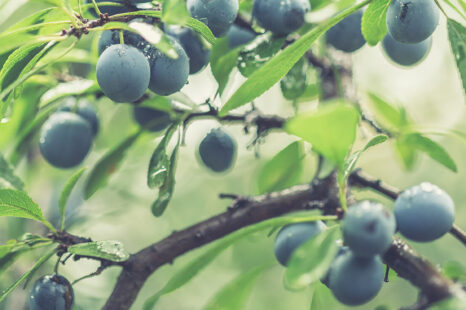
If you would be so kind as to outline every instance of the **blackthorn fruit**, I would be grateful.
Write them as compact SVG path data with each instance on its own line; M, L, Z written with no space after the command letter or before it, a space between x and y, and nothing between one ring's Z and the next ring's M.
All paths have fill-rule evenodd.
M434 1L435 0L393 0L388 8L386 16L386 23L389 34L396 40L403 43L417 43L425 40L433 33L437 26L439 21L439 9Z
M170 114L167 112L146 107L134 107L133 112L134 119L136 120L141 127L144 127L151 131L155 132L160 131L166 128L171 122Z
M77 100L73 97L69 97L62 106L57 111L73 112L77 114L87 121L88 121L91 127L94 136L96 136L98 132L99 128L99 119L97 115L96 111L89 101L82 99Z
M400 65L405 66L411 66L416 64L423 60L428 53L431 47L432 43L432 38L430 37L425 40L418 43L408 44L399 42L394 39L388 34L387 34L382 42L383 49L388 57L394 62Z
M106 96L116 102L134 102L142 96L149 85L150 76L150 68L149 63L143 53L136 48L125 44L116 44L107 48L98 59L96 70L96 74L99 85Z
M383 254L388 248L392 242L396 227L394 216L384 208L383 204L367 201L362 201L350 207L344 216L341 224L344 242L353 252L356 256L372 256L378 254Z
M274 245L274 250L276 258L281 265L286 267L292 254L299 246L308 240L314 237L319 233L326 229L326 225L321 221L314 221L316 222L301 223L291 224L283 227L278 233L275 240Z
M238 0L187 0L187 8L191 16L207 25L216 37L221 37L225 35L237 16L239 4L238 5Z
M400 194L395 203L394 210L397 225L398 229L403 236L414 241L423 242L429 242L441 237L451 229L454 219L454 203L450 196L444 191L435 185L428 183L423 183L407 190Z
M334 26L327 32L326 36L327 42L337 49L345 52L350 53L355 51L362 47L366 42L362 34L361 29L362 11L357 11L344 19Z
M286 35L300 28L305 23L305 14L310 11L310 4L308 0L255 0L253 7L253 16L262 27L273 32L274 34L281 35Z
M230 28L227 34L228 43L230 48L235 48L241 45L248 43L253 40L256 36L256 34L248 29L243 28L233 24Z
M92 145L93 135L90 123L77 114L68 112L57 112L52 115L44 124L41 129L39 145L41 153L48 162L55 167L64 168L74 167L82 162L88 153Z
M216 172L222 172L230 168L234 159L236 151L236 145L233 139L225 132L221 128L211 130L201 142L199 148L199 154L202 161L207 167Z
M74 302L74 295L72 287L69 281L62 276L54 274L56 275L47 275L40 278L36 281L29 295L29 310L71 310Z
M381 289L384 278L384 270L382 262L379 256L376 256L364 258L355 256L351 250L335 259L330 270L329 286L336 299L346 305L354 306L363 304L374 298Z

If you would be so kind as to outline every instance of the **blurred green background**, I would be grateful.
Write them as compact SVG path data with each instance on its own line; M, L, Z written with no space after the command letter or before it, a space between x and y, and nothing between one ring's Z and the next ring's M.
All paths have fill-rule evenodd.
M219 193L257 194L257 174L266 161L295 139L285 134L276 132L269 134L259 149L259 158L247 146L255 136L244 134L242 125L224 125L238 143L238 156L234 168L226 174L212 174L197 161L196 150L199 142L209 130L220 125L214 120L200 120L191 124L187 130L185 144L181 149L177 168L175 193L167 211L161 218L152 217L149 208L158 193L146 187L146 171L149 159L158 141L157 134L146 133L128 153L120 169L110 180L109 185L84 202L78 189L74 191L70 205L70 222L74 223L69 232L99 240L120 240L130 252L135 252L167 235L225 210L229 201L217 199ZM426 128L454 129L466 132L466 118L465 99L447 37L445 19L441 17L441 23L434 34L432 50L427 58L414 68L405 69L394 65L385 58L380 47L364 47L354 54L354 83L366 111L371 114L364 95L369 91L378 94L391 103L402 105L416 122ZM283 269L275 260L273 254L273 238L261 233L236 244L225 252L192 281L175 292L161 298L156 309L184 310L201 309L222 286L253 267L269 263L273 266L261 276L254 287L247 309L261 310L310 309L311 289L295 292L287 291L282 284ZM425 156L421 156L413 171L403 170L391 141L370 150L360 160L359 165L368 173L402 189L427 180L448 191L456 203L456 224L466 230L466 143L455 138L432 136L448 150L458 166L458 173L452 173ZM22 160L17 171L26 184L26 190L51 218L56 217L58 195L64 183L78 169L61 171L50 166L42 159L34 142L26 160ZM115 104L104 98L93 101L101 119L101 130L91 153L83 165L90 169L105 152L129 134L135 128L129 105ZM78 309L99 309L110 294L119 272L119 268L110 268L98 277L86 280L74 285ZM367 304L353 309L373 309L382 305L395 309L413 303L417 297L416 289L404 280L392 277L375 299ZM425 244L410 242L413 247L435 264L442 266L450 261L464 262L466 249L449 234L436 241ZM189 253L154 273L141 291L133 309L140 309L146 298L160 289L176 270L205 250L203 248ZM199 104L216 92L216 84L208 67L199 74L190 77L189 84L182 91ZM293 115L292 104L283 99L279 87L275 86L255 102L260 111L285 117ZM44 228L28 220L0 218L0 242L18 237L25 232L44 233ZM0 10L0 31L21 18L43 7L39 2L14 1L20 10L8 11L8 4ZM0 289L4 289L15 279L30 268L39 255L39 250L23 256L0 277ZM59 269L68 279L73 280L94 271L98 266L97 262L86 260L70 261ZM0 309L27 309L25 302L27 290L18 289L1 305ZM314 171L315 157L308 156L302 183L311 180ZM233 81L223 97L227 98L244 79L236 70L231 77ZM391 209L393 203L376 194L366 191L357 191L357 197L380 199ZM374 133L365 128L359 132L357 148ZM54 260L50 260L35 276L52 272ZM300 103L300 109L305 110L314 106L315 102ZM333 302L325 309L344 309L345 307ZM93 38L86 38L80 48L89 48Z

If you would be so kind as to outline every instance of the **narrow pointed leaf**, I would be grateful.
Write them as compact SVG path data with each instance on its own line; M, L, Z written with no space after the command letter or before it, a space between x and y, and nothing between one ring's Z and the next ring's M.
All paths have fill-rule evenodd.
M3 156L4 155L0 154L0 188L11 187L18 190L22 190L24 186L23 182L20 178L15 175L13 169L7 161Z
M81 243L70 246L67 250L70 253L83 256L95 257L116 262L122 262L127 260L131 256L124 248L123 244L118 241L97 241L95 242Z
M463 90L466 94L466 28L459 23L449 18L447 25L450 44L452 49L453 55L456 62L459 73L462 80Z
M72 190L84 172L86 168L82 168L69 179L65 185L60 195L58 203L60 216L61 216L61 230L63 230L65 225L66 212L67 202Z
M369 5L367 9L364 13L362 19L361 27L362 33L365 39L369 45L374 46L383 39L387 32L386 21L386 13L391 2L391 0L373 0Z

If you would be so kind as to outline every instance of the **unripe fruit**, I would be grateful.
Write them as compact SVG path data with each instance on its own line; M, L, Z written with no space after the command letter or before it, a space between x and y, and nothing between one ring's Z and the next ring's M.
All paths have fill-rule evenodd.
M278 233L275 240L274 244L274 248L275 256L279 263L286 267L292 254L299 246L308 240L314 237L321 232L326 229L326 225L321 221L315 221L315 222L291 224L283 227ZM315 253L310 253L308 254L312 255Z
M286 35L300 28L305 23L305 14L309 12L311 8L308 0L289 0L285 1L281 0L255 0L253 8L253 16L262 27L273 32L274 34L281 35Z
M39 145L41 153L46 160L53 166L61 168L71 168L81 163L88 153L92 145L93 135L91 127L88 121L76 114L68 112L59 112L52 115L44 124L41 129Z
M329 286L336 299L345 305L354 306L363 304L374 298L381 289L384 277L384 270L382 262L379 256L375 256L366 258L357 257L350 250L348 252L336 258L332 265L330 272Z
M54 274L55 275L47 275L40 278L36 281L29 295L29 310L71 310L74 302L74 295L72 287L69 281L62 276Z
M210 55L210 50L206 48L203 44L201 40L198 36L192 29L188 28L184 28L177 26L165 26L164 29L167 34L177 39L185 51L189 59L189 74L194 74L200 71L208 64Z
M134 47L128 45L116 44L107 48L98 59L96 70L96 74L99 85L106 96L116 102L133 102L137 100L143 95L149 84L150 76L150 68L149 63L144 54Z
M241 45L248 43L253 40L256 36L256 34L248 29L243 28L233 24L230 28L227 34L228 43L230 48L235 48Z
M199 148L199 154L202 161L207 167L216 172L222 172L228 170L232 165L235 156L236 150L236 145L231 136L222 130L221 128L211 130L201 142Z
M89 122L92 130L93 136L96 136L99 130L99 120L95 109L88 100L82 99L77 100L73 97L69 97L63 105L63 106L58 109L58 111L71 112L76 113L84 119Z
M414 241L423 242L429 242L441 237L451 229L454 221L454 203L450 196L444 191L435 185L428 183L423 183L407 190L400 194L395 203L394 207L394 211L398 229L403 236Z
M411 66L416 64L422 61L428 53L431 47L432 43L432 38L430 37L425 40L418 43L408 44L399 42L395 40L389 35L387 34L382 42L383 49L388 57L394 62L400 65L405 66Z
M433 33L437 26L439 21L439 9L433 0L393 0L388 8L386 16L386 21L388 32L394 40L404 43L417 43L425 40Z
M382 204L368 201L363 201L351 206L350 206L343 219L341 224L343 235L344 243L352 250L355 255L368 257L379 254L383 254L388 248L392 242L396 227L394 216L384 208Z
M160 51L153 48L153 52L150 75L149 89L159 95L165 96L170 95L180 90L186 84L189 73L189 60L184 50L178 42L174 39L172 39L172 43L178 55L178 58L173 59L164 54Z
M170 114L164 111L154 109L146 107L134 107L133 112L134 119L137 121L140 126L146 128L151 131L155 132L160 131L166 128L171 122Z
M355 51L362 47L366 42L362 34L361 29L362 11L358 11L342 20L328 31L326 35L327 42L337 49L345 52L350 53Z
M187 8L191 16L207 25L216 37L221 37L225 35L237 16L238 10L238 0L187 0Z

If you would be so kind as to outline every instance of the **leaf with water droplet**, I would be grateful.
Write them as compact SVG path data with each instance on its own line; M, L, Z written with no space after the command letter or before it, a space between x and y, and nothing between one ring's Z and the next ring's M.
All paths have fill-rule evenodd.
M127 260L131 256L124 248L123 244L118 241L98 241L94 242L82 243L78 244L68 247L68 252L75 255L94 257L104 259L116 262L122 262Z
M448 24L447 22L449 38L450 43L453 53L462 81L463 89L466 93L466 30L464 26L457 22L451 19L448 19Z

